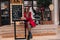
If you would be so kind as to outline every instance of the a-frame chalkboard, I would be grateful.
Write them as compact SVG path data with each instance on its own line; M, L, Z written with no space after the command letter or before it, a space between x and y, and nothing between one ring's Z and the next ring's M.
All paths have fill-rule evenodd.
M19 20L22 16L22 5L12 5L12 20Z

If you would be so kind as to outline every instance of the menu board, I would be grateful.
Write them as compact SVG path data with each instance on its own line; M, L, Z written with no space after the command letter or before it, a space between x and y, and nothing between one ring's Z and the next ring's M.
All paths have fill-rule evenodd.
M19 20L22 16L22 5L12 5L12 20Z

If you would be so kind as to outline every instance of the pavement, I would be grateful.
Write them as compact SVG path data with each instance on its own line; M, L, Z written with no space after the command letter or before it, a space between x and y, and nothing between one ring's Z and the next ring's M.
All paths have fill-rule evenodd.
M39 35L35 36L33 35L33 38L30 40L60 40L60 26L56 25L38 25L37 27L32 29L33 31L32 30L33 34L36 33L34 34L46 33L48 32L46 31L51 32L55 32L57 34L55 35L47 35L39 36L41 35L37 36ZM0 40L15 40L14 37L8 37L7 34L10 36L10 34L13 34L14 30L14 29L13 25L8 25L6 26L0 27ZM4 33L6 37L7 36L6 38L1 36L4 35ZM22 40L27 40L25 39L19 39ZM20 27L16 28L19 29L19 28ZM6 32L7 32L7 33L6 34Z
M57 36L57 35L52 35L52 36L36 36L32 38L31 40L60 40L60 36ZM0 40L16 40L14 38L2 38ZM24 39L20 39L20 40L24 40ZM27 40L25 39L25 40Z

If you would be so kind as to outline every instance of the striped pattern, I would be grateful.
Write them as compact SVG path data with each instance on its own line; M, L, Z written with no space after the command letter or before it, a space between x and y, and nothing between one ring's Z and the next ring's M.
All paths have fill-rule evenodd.
M60 40L60 37L57 35L53 35L49 36L35 36L30 40ZM0 38L0 40L16 40L13 38ZM27 40L25 39L19 39L22 40Z
M51 35L55 35L57 30L57 29L56 25L37 25L36 27L32 29L32 32L33 36L38 36ZM2 36L2 38L9 38L14 37L14 28L13 24L11 25L1 26L0 29L0 36ZM23 27L24 23L23 25L17 25L17 36L16 34L17 38L23 38L24 36L24 25Z

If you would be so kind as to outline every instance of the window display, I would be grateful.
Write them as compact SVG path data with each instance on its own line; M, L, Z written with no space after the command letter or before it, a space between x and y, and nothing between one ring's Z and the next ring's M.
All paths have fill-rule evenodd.
M37 1L33 1L33 5L34 7L37 6Z
M51 21L51 13L49 8L47 8L49 7L45 8L44 15L44 20L47 21Z
M24 1L24 6L32 6L32 1Z
M24 0L24 6L31 6L32 8L32 5L35 7L37 6L37 1L35 0L33 0L33 4L32 4L32 0Z
M2 0L0 5L1 5L0 11L1 9L1 15L0 13L1 17L1 25L6 25L10 24L10 1L8 0Z

